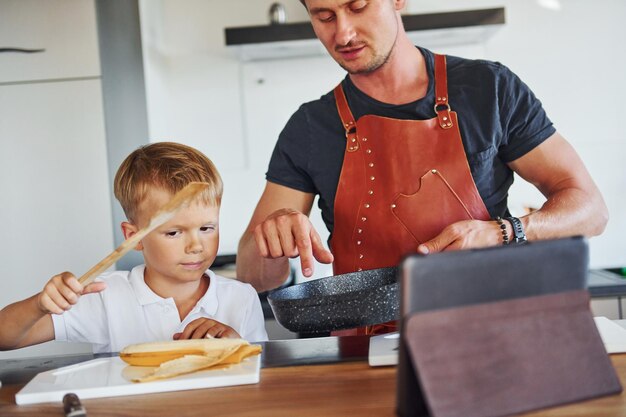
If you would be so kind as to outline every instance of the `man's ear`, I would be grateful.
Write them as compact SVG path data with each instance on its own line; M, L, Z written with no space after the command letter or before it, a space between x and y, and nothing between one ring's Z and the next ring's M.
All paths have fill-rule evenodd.
M121 228L125 239L128 239L138 232L139 228L135 225L131 223L127 222L122 222L121 224ZM135 250L141 251L143 250L143 246L141 241L140 241L135 248Z

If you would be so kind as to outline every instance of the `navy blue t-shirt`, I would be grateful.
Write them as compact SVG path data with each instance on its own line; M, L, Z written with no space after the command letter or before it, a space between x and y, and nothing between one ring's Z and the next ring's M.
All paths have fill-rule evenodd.
M447 64L449 103L453 111L457 112L462 140L473 178L491 217L508 215L507 201L508 190L513 182L513 172L506 164L524 155L556 132L540 103L526 84L502 64L483 60L470 60L447 55ZM266 177L268 181L308 193L319 194L319 204L325 224L332 234L334 202L345 150L345 133L336 106L332 90L319 99L302 105L292 116L281 133L272 155ZM342 82L348 103L356 120L363 115L369 114L398 119L426 120L434 117L434 54L430 51L419 47L426 60L429 82L426 96L414 102L400 105L386 104L371 98L357 88L347 75Z

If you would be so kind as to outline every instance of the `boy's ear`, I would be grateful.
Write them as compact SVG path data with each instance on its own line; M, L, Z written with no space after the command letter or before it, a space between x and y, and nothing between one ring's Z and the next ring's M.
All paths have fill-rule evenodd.
M125 239L128 239L138 232L139 228L135 225L131 223L127 222L122 222L121 224L121 228ZM140 241L135 248L135 250L141 251L143 250L143 246L141 241Z

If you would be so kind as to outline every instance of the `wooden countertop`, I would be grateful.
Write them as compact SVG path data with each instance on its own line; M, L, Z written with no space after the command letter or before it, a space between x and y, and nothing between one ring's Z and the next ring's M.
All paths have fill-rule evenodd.
M122 397L82 400L89 416L223 416L341 416L352 415L375 416L395 416L396 367L370 367L363 361L324 365L294 366L262 369L260 384L251 385ZM569 417L582 416L605 417L626 416L626 393L527 414L524 417ZM24 384L11 384L0 388L0 416L63 416L61 403L15 406L14 395ZM626 355L612 355L611 358L621 379L622 385L626 387Z
M87 399L82 401L89 416L234 416L345 416L359 410L362 415L393 416L395 396L395 368L391 367L377 369L369 367L365 361L341 364L274 368L261 370L261 383L254 385L244 385L240 386L101 399ZM0 391L0 416L19 415L63 416L61 404L50 404L18 406L14 405L14 395L22 386L3 386Z

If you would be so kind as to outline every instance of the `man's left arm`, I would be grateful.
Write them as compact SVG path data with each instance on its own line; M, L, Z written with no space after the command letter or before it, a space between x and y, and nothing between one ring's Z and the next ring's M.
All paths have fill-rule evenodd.
M550 239L578 235L590 237L602 233L608 221L608 210L601 194L579 156L570 144L558 133L554 133L551 137L521 157L509 163L510 167L522 178L535 186L547 199L540 209L520 218L528 240ZM447 227L436 237L418 247L419 252L424 253L492 246L502 243L501 231L496 221L467 220L455 223ZM511 225L505 221L509 237L513 234Z
M555 133L548 139L525 155L508 164L520 177L532 184L547 198L541 209L521 218L528 239L533 240L557 238L575 235L594 236L603 232L608 221L608 210L601 194L579 156L573 148L559 133Z

